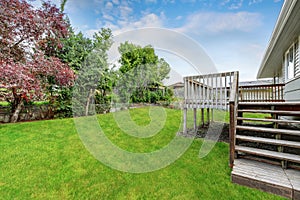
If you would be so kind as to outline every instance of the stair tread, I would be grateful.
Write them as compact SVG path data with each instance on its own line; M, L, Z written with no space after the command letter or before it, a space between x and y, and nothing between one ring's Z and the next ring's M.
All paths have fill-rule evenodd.
M288 120L276 119L272 119L256 118L249 118L241 117L237 117L237 120L255 121L268 122L286 123L299 123L300 125L300 120Z
M281 129L269 128L259 127L245 126L237 125L236 128L242 130L256 131L261 132L278 133L289 135L291 135L300 136L300 131L296 130Z
M282 105L287 106L291 106L300 105L300 101L295 101L293 102L239 102L239 105L246 106L257 106L261 105L272 106L280 106Z
M300 111L293 111L277 110L266 110L250 109L239 109L238 112L242 112L255 113L260 113L275 114L290 115L300 115Z
M260 149L249 147L240 146L236 146L235 149L236 151L240 151L246 153L262 156L273 158L277 159L290 161L298 163L300 163L300 156L298 155L297 155L286 153L272 151Z
M240 135L236 135L236 139L239 139L244 141L255 142L263 143L268 144L278 145L292 147L296 148L300 148L300 142L291 141L285 140L281 140L266 138L258 137L248 136Z

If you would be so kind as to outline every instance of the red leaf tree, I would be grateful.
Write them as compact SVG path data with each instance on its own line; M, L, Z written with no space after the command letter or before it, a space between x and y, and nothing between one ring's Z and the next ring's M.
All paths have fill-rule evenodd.
M30 4L23 0L0 0L0 88L6 88L8 92L6 98L11 104L13 114L11 118L11 122L16 122L20 111L24 105L24 101L37 100L44 96L49 86L49 78L55 79L55 84L62 86L72 86L75 76L73 70L63 63L57 58L53 56L62 45L60 39L68 36L68 32L69 24L64 20L64 16L59 9L49 3L43 3L42 7L38 9L34 9Z

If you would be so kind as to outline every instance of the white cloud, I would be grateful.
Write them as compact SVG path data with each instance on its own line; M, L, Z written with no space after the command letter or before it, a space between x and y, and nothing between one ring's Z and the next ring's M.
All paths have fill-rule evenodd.
M113 7L113 3L109 2L107 2L105 6L106 9L111 10Z
M229 9L233 10L241 8L243 5L243 0L240 1L235 3L232 3L229 7Z
M180 20L184 17L181 16L178 16L174 19L179 20Z
M228 9L233 10L241 8L243 5L244 0L223 0L220 5L222 6L226 6Z
M116 5L120 4L119 3L119 0L112 0L112 3Z
M161 22L160 17L155 14L151 13L152 14L149 14L145 16L140 20L133 23L135 27L145 27L143 26L152 27L161 27L162 25L162 20Z
M120 18L123 19L127 19L130 14L132 13L133 9L127 6L120 6L118 7L120 14Z
M151 27L163 27L163 19L164 17L162 13L160 16L159 16L153 13L152 13L145 15L141 18L138 20L120 20L116 23L118 24L108 23L106 23L105 26L111 28L114 34L116 35L121 33L127 31L140 28Z
M177 1L173 0L162 0L163 5L164 4L168 4L169 3L173 4Z
M92 1L73 0L69 0L69 2L68 0L65 6L65 12L69 14L72 13L72 14L76 14L84 9L89 8L91 8L92 7L94 2ZM61 0L54 0L60 3L56 4L59 5L60 5Z
M223 0L220 5L224 6L230 2L230 0Z
M181 0L181 2L186 3L195 3L197 1L195 0Z
M104 14L103 15L103 19L111 21L115 20L114 19L114 17L112 15Z
M249 3L249 5L260 3L264 0L250 0Z
M234 13L232 12L226 13L204 12L200 12L191 15L187 17L187 22L184 26L177 29L178 31L187 33L202 34L209 33L220 34L224 32L237 31L247 32L251 31L256 28L262 24L262 19L261 15L257 13L243 12L238 12Z

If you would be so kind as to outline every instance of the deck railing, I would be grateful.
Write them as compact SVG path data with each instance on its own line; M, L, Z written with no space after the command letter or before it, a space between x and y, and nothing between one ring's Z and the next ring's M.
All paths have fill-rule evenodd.
M183 131L186 132L187 130L187 109L194 109L194 130L198 129L197 128L197 109L201 109L201 121L203 126L205 124L204 115L204 109L207 109L207 124L213 119L213 109L228 110L229 106L228 101L233 89L235 78L239 72L225 72L223 73L210 74L204 75L192 76L184 77L184 83L185 91L184 98L185 96L184 107L184 124ZM210 112L212 117L210 119Z
M239 101L244 102L283 102L284 100L284 90L285 84L269 84L267 85L259 85L239 86Z
M234 72L226 72L224 73L220 73L203 75L193 76L184 77L185 91L185 106L188 108L212 108L223 109L228 110L228 103L231 87L232 89L232 83L234 75Z

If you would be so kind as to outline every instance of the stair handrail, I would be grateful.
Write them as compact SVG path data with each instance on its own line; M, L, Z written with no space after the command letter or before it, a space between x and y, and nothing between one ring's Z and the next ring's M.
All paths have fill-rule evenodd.
M235 70L233 80L231 87L229 102L230 121L229 132L230 151L229 160L229 166L232 168L234 164L235 152L235 143L237 119L237 110L239 98L239 72Z

